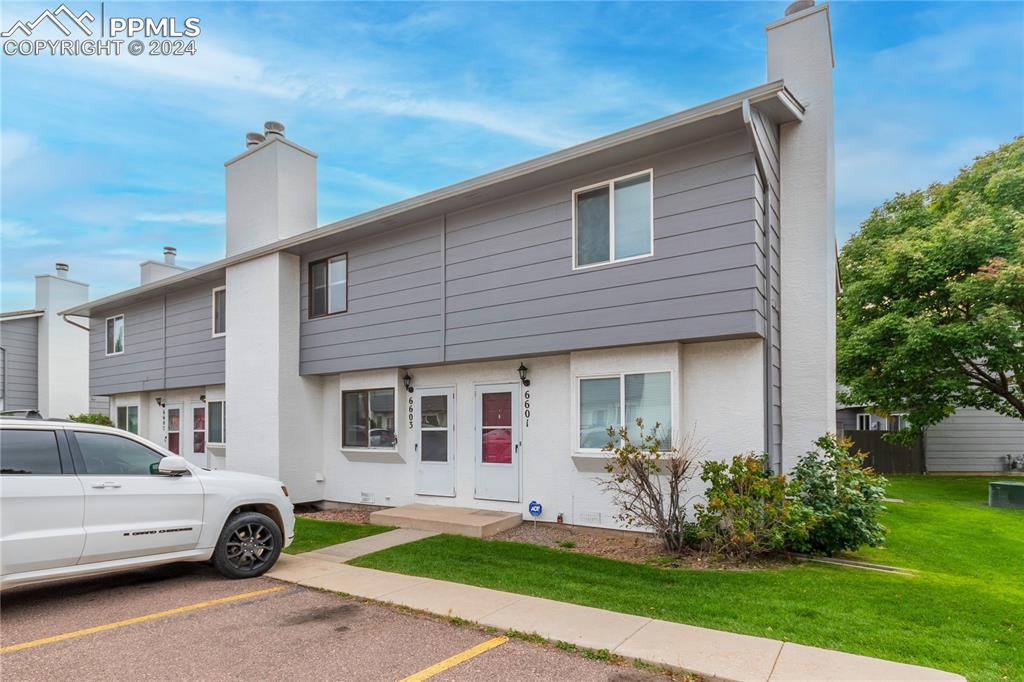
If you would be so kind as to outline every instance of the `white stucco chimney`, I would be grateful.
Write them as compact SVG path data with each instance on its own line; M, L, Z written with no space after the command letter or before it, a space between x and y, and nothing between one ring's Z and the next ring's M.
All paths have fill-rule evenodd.
M804 120L780 126L781 207L781 306L783 465L788 471L819 435L835 431L835 349L836 243L834 216L834 164L833 55L828 4L816 5L810 0L799 0L791 4L783 18L767 25L767 80L781 80L805 108Z
M264 132L246 134L246 150L226 163L226 255L231 256L317 227L316 154L292 142L285 137L283 124L270 121L265 124Z
M187 270L187 268L176 265L176 257L177 251L175 247L166 245L163 249L163 261L149 260L140 263L140 284L143 285L169 277L178 274Z
M38 409L45 417L66 418L89 410L88 375L89 332L66 322L57 314L63 310L85 303L88 299L88 285L68 278L69 265L57 262L54 274L38 275L35 279L35 308L44 312L39 319L37 364L38 378Z

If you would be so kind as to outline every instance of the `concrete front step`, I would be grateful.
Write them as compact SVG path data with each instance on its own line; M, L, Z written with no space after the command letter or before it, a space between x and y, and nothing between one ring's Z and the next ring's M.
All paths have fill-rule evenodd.
M370 514L370 523L381 525L460 535L478 538L490 537L502 531L519 525L522 521L522 514L491 510L421 504L411 504L405 506L376 511Z

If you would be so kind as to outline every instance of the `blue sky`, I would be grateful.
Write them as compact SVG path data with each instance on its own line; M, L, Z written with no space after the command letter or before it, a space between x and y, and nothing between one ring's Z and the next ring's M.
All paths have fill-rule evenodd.
M285 122L289 137L319 153L319 220L322 224L679 110L764 82L764 23L782 16L786 3L295 3L105 3L107 16L199 16L203 24L196 57L0 57L0 152L2 175L0 299L4 310L32 307L35 274L49 272L57 259L71 263L73 277L91 283L94 298L137 285L139 261L159 257L163 244L178 246L180 263L191 267L223 256L223 162L243 149L244 134L270 119ZM1024 132L1024 3L835 2L831 14L836 57L837 227L843 241L885 197L951 177L972 158ZM0 21L5 29L18 18L33 19L46 5L4 2ZM74 2L71 9L99 14L99 3Z

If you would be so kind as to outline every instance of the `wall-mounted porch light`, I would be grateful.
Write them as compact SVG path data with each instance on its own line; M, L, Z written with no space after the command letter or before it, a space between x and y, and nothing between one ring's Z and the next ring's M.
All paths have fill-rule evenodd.
M411 394L414 390L412 386L412 378L408 372L406 372L403 378L403 382L406 389Z
M527 377L528 369L525 364L521 363L518 369L518 373L521 380L522 386L530 386L530 381Z
M165 406L165 402L161 397L157 397L156 396L155 401L160 408L161 406L161 408Z

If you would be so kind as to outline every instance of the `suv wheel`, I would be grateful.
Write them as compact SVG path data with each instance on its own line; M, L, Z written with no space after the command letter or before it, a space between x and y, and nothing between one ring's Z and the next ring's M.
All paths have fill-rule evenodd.
M269 570L277 560L283 545L281 530L271 518L258 512L243 512L230 517L222 531L213 555L214 566L225 576L233 579L257 577Z

